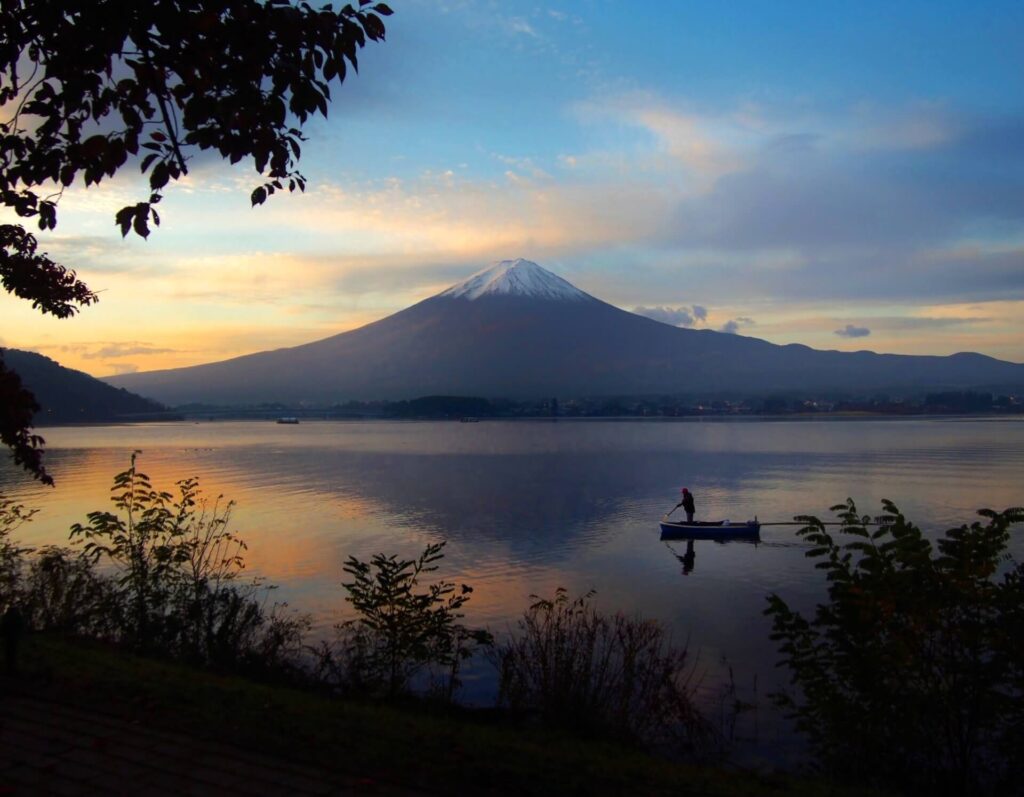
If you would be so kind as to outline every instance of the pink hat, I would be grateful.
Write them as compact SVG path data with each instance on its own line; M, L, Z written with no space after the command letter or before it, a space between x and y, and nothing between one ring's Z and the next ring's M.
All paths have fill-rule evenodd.
M687 493L689 492L687 488L685 487L684 486L681 490L682 493Z

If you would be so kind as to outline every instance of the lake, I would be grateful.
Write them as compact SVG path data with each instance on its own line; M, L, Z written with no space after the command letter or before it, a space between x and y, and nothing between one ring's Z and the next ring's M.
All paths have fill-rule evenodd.
M187 476L198 476L206 494L235 500L232 528L248 542L247 571L279 585L278 598L314 615L320 635L347 615L341 587L343 561L352 554L363 559L378 551L413 556L429 541L448 541L439 576L474 586L466 621L503 632L536 595L550 596L559 585L577 594L595 589L598 605L661 619L694 655L703 700L712 711L730 667L739 692L758 701L756 750L783 759L790 737L773 717L765 695L782 682L764 613L766 594L776 591L796 606L808 608L824 593L821 575L804 556L806 549L791 526L764 527L760 543L698 541L684 564L686 542L661 543L657 520L677 503L682 485L695 493L698 519L788 521L798 514L828 515L828 506L853 496L863 514L878 514L882 497L893 499L910 518L932 533L973 520L976 508L1024 505L1024 418L777 420L596 420L444 422L233 422L163 423L42 429L57 489L42 488L6 462L0 468L0 490L41 512L17 534L27 544L66 543L68 527L94 509L107 509L111 477L128 466L131 450L142 450L138 465L164 490ZM490 700L494 676L485 665L470 671L464 696L472 703ZM1011 548L1018 559L1024 551L1019 534Z

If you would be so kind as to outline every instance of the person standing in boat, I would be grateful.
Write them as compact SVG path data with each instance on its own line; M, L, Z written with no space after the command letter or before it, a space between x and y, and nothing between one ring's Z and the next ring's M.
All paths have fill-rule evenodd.
M682 499L679 505L683 507L687 517L687 523L692 523L694 518L695 506L693 495L685 486L682 490Z

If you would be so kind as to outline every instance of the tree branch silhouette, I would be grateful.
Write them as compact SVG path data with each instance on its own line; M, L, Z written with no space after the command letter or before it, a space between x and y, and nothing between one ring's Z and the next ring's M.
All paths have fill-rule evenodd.
M315 113L327 117L331 82L343 83L349 69L358 70L358 52L369 41L385 40L383 17L393 13L385 3L362 0L336 10L291 0L158 0L140 4L111 0L6 0L0 8L0 108L12 110L0 125L0 203L45 231L57 227L57 207L64 189L77 183L94 186L132 164L148 177L149 196L116 212L115 222L124 237L132 231L145 239L160 221L156 208L166 187L186 174L190 152L213 151L232 164L249 157L262 181L250 194L253 207L280 190L305 190L306 180L297 168L303 124ZM71 270L38 253L36 239L20 224L0 225L0 278L6 291L31 302L40 311L66 319L98 299ZM42 466L42 439L29 431L36 403L12 371L3 369L3 441L18 463L43 481L52 482ZM20 79L19 70L30 70L26 80Z

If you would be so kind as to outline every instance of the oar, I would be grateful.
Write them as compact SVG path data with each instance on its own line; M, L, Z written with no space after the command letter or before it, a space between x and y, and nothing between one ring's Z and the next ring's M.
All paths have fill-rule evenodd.
M682 505L681 501L671 510L663 517L666 519L677 509Z

